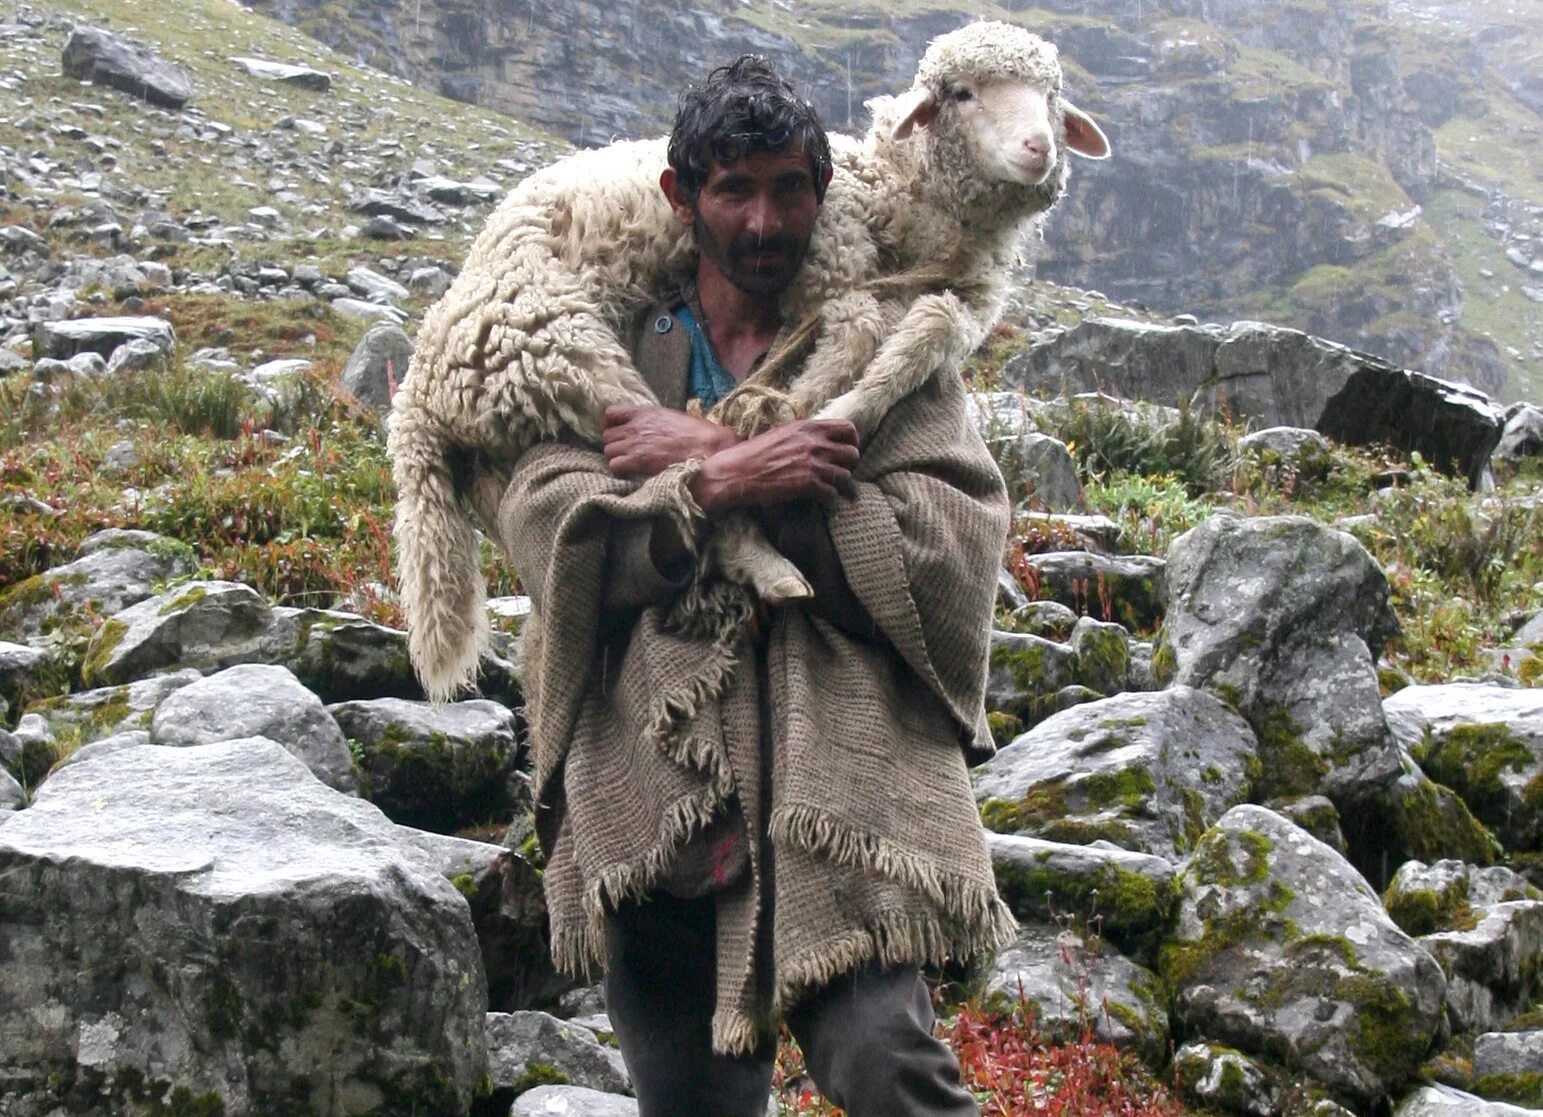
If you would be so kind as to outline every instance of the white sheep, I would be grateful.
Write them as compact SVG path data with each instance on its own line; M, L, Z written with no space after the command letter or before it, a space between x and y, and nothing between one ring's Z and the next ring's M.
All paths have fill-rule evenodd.
M624 143L572 156L524 180L489 219L451 289L424 319L410 368L396 395L389 443L398 495L395 527L401 592L413 662L430 698L443 701L472 680L487 628L475 532L457 497L450 452L479 451L481 471L464 495L479 517L489 524L511 462L531 443L566 430L597 441L605 406L655 402L617 337L637 311L678 291L696 263L688 229L676 220L658 184L666 149L663 140ZM953 369L981 342L1002 311L1015 250L1028 229L1058 198L1067 180L1067 151L1104 159L1110 148L1098 126L1061 96L1061 72L1054 46L1018 27L983 21L939 37L927 49L910 92L869 102L874 122L862 140L831 136L835 170L804 266L783 299L783 320L802 323L791 339L712 413L744 434L794 414L848 418L865 437L891 407L941 369ZM715 531L715 562L724 573L774 602L810 593L796 569L755 535L747 519L730 518Z

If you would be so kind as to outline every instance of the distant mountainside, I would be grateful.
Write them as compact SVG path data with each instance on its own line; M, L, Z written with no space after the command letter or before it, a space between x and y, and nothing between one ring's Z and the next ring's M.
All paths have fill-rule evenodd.
M1051 224L1038 273L1170 313L1184 311L1223 321L1252 316L1303 328L1511 398L1543 398L1543 162L1537 155L1543 106L1543 1L1323 0L1047 0L1035 9L973 0L704 0L689 5L658 0L496 0L251 0L255 9L292 24L371 65L588 145L665 129L680 85L725 59L752 49L773 57L839 128L864 127L863 99L906 86L928 39L974 17L1009 19L1044 33L1063 48L1070 96L1102 121L1117 150L1108 164L1084 167Z

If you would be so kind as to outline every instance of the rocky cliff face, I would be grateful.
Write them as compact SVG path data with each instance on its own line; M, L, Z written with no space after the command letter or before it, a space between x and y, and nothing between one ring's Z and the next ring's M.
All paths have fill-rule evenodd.
M1045 11L884 9L860 0L817 10L791 0L712 0L691 6L659 0L565 0L256 0L255 6L379 67L588 145L666 129L679 87L724 59L748 50L771 55L837 127L862 128L864 98L905 86L928 39L973 15L1020 19L1058 41L1068 62L1068 93L1104 121L1116 144L1115 160L1082 168L1040 251L1039 274L1167 311L1270 319L1385 354L1396 361L1514 397L1543 395L1543 237L1535 237L1543 189L1523 153L1536 147L1542 97L1526 27L1543 19L1543 2L1442 4L1429 0L1291 0L1267 7L1243 0L1048 0Z

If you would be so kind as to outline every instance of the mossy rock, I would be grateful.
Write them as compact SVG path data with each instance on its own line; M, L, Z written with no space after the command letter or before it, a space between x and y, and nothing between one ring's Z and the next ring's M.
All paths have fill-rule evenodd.
M1398 1089L1414 1075L1441 1021L1445 982L1439 965L1393 924L1358 874L1342 857L1264 807L1236 807L1204 838L1179 877L1181 897L1176 929L1160 950L1160 971L1173 990L1181 1026L1258 1058L1289 1059L1296 1071L1341 1098L1363 1107Z
M1431 778L1456 790L1478 818L1508 834L1527 833L1543 834L1543 765L1535 755L1532 747L1503 723L1453 725L1437 736L1428 730L1424 742L1411 752ZM1519 807L1533 816L1524 822L1514 817ZM1528 781L1519 792L1514 786L1524 776Z
M1509 1102L1531 1108L1543 1107L1543 1071L1511 1074L1495 1074L1479 1077L1473 1083L1472 1092L1487 1099Z
M1080 849L1039 839L995 836L988 839L998 887L1004 900L1020 918L1051 921L1068 917L1094 929L1138 960L1155 958L1156 947L1170 925L1176 907L1177 893L1171 867L1159 858L1130 853Z

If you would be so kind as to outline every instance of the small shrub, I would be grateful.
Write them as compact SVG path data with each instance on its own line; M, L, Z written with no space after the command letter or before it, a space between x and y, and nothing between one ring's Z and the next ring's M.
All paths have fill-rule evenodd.
M1493 602L1509 570L1524 560L1543 561L1543 513L1537 506L1498 501L1480 504L1459 481L1422 471L1413 485L1394 491L1379 512L1377 526L1393 559L1405 565L1420 568L1463 588L1469 596L1483 603Z
M1173 478L1192 498L1224 487L1230 482L1236 459L1236 435L1224 422L1199 415L1184 405L1173 415L1152 407L1128 407L1096 400L1075 399L1040 413L1040 427L1065 442L1084 474L1129 474Z
M139 400L125 400L124 412L187 434L206 434L215 438L234 439L242 432L243 422L254 401L248 389L227 373L200 369L195 366L178 365L164 373L146 371L129 379L139 388Z
M1095 1039L1089 1026L1075 1043L1048 1044L1034 1025L1032 1006L1022 997L1005 1012L993 1012L968 1003L945 1026L945 1036L959 1057L962 1080L979 1100L983 1117L1017 1117L1043 1113L1060 1117L1183 1117L1183 1106L1131 1056Z
M1032 1005L1021 997L1005 1009L989 1009L970 1001L940 1026L940 1034L959 1058L962 1083L980 1103L982 1117L1182 1117L1187 1111L1166 1087L1154 1080L1136 1058L1094 1038L1089 1026L1075 1043L1049 1043L1034 1025ZM775 1080L780 1117L839 1117L842 1111L819 1098L805 1072L801 1053L785 1029L780 1042Z
M1212 500L1188 495L1184 483L1172 475L1148 475L1121 471L1091 477L1083 489L1088 511L1105 515L1122 526L1121 549L1128 552L1163 555L1173 539L1210 518L1217 509Z

